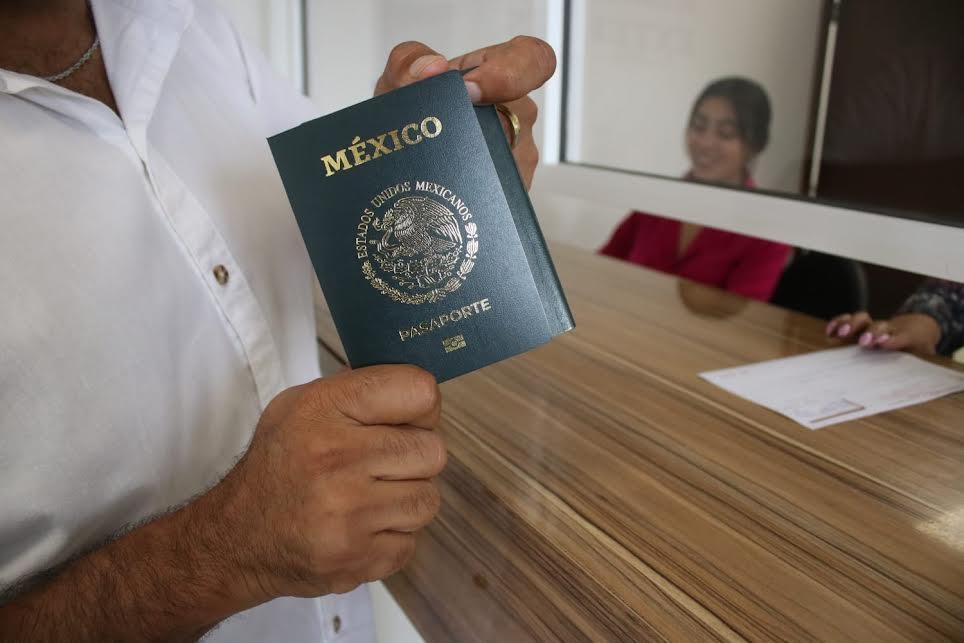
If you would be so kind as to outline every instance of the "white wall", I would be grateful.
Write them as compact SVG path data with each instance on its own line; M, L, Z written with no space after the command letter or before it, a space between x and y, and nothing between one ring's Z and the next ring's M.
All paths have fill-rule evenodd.
M268 26L271 10L271 4L269 0L217 0L223 9L229 14L234 24L245 39L259 47L265 52L269 51L270 33Z
M356 0L347 3L336 0L310 0L308 4L308 52L309 94L326 113L370 98L377 79L382 72L392 47L408 40L419 40L445 56L452 57L523 34L541 35L544 30L545 0L488 0L484 3L468 0Z
M523 34L544 36L547 0L405 0L353 0L349 2L338 0L308 0L309 94L325 114L369 98L393 46L408 40L421 41L447 57L452 57Z
M571 160L679 177L690 167L683 145L683 134L693 100L710 79L739 74L760 82L770 95L773 111L770 145L759 159L754 175L761 187L798 192L803 160L808 146L806 140L823 0L587 0L574 0L575 27L573 46L585 50L582 57L576 51L573 72L583 76L575 81L582 86L570 106L577 131L570 134L577 148L569 155ZM584 41L578 37L580 15L585 21Z
M217 0L218 4L225 10L244 39L254 45L260 48L274 68L283 76L289 79L295 87L301 89L303 75L302 71L301 14L299 0Z

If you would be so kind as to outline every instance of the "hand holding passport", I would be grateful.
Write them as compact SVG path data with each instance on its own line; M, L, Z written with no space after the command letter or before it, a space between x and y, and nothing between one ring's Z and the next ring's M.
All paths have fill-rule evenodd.
M473 107L460 72L454 70L407 86L305 124L271 138L269 142L312 261L352 367L389 363L411 363L426 369L442 381L532 348L573 327L573 320L494 106Z

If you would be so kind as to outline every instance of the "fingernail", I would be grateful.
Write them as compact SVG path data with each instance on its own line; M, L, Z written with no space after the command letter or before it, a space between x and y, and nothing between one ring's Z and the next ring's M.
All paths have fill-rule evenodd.
M417 78L430 65L439 61L446 61L443 56L435 54L428 54L420 57L415 60L410 67L409 72L410 76Z
M473 103L477 103L481 101L482 96L482 92L479 84L473 81L465 81L465 86L468 93Z
M889 334L884 334L880 336L877 339L875 343L879 346L885 343L891 339L891 335Z
M832 321L827 324L825 331L825 334L830 335L832 335L835 327L836 327L836 321Z
M851 329L850 324L844 324L839 328L837 333L838 337L844 337L850 333Z
M865 347L871 345L873 342L873 335L869 332L865 332L860 336L859 341L859 345Z

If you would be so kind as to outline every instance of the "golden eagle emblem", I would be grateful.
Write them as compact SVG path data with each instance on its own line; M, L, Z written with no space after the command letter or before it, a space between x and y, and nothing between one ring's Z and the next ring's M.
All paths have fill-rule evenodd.
M470 222L463 225L456 213L438 201L425 195L400 197L385 213L383 217L373 219L371 228L378 233L368 241L371 256L378 268L368 260L362 265L364 277L384 294L399 302L414 304L438 301L461 285L474 266L479 245L476 223Z
M438 202L424 196L408 196L400 199L392 206L381 221L375 219L373 229L383 233L381 239L375 241L375 257L383 270L396 276L400 285L410 289L431 287L452 275L462 250L462 237L455 214Z

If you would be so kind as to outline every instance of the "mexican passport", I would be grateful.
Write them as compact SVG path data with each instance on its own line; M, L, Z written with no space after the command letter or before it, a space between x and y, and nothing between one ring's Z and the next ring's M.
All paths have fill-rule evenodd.
M269 144L351 367L407 362L422 367L443 381L533 348L574 327L573 319L494 106L473 107L459 71L450 71L311 121L269 139Z

